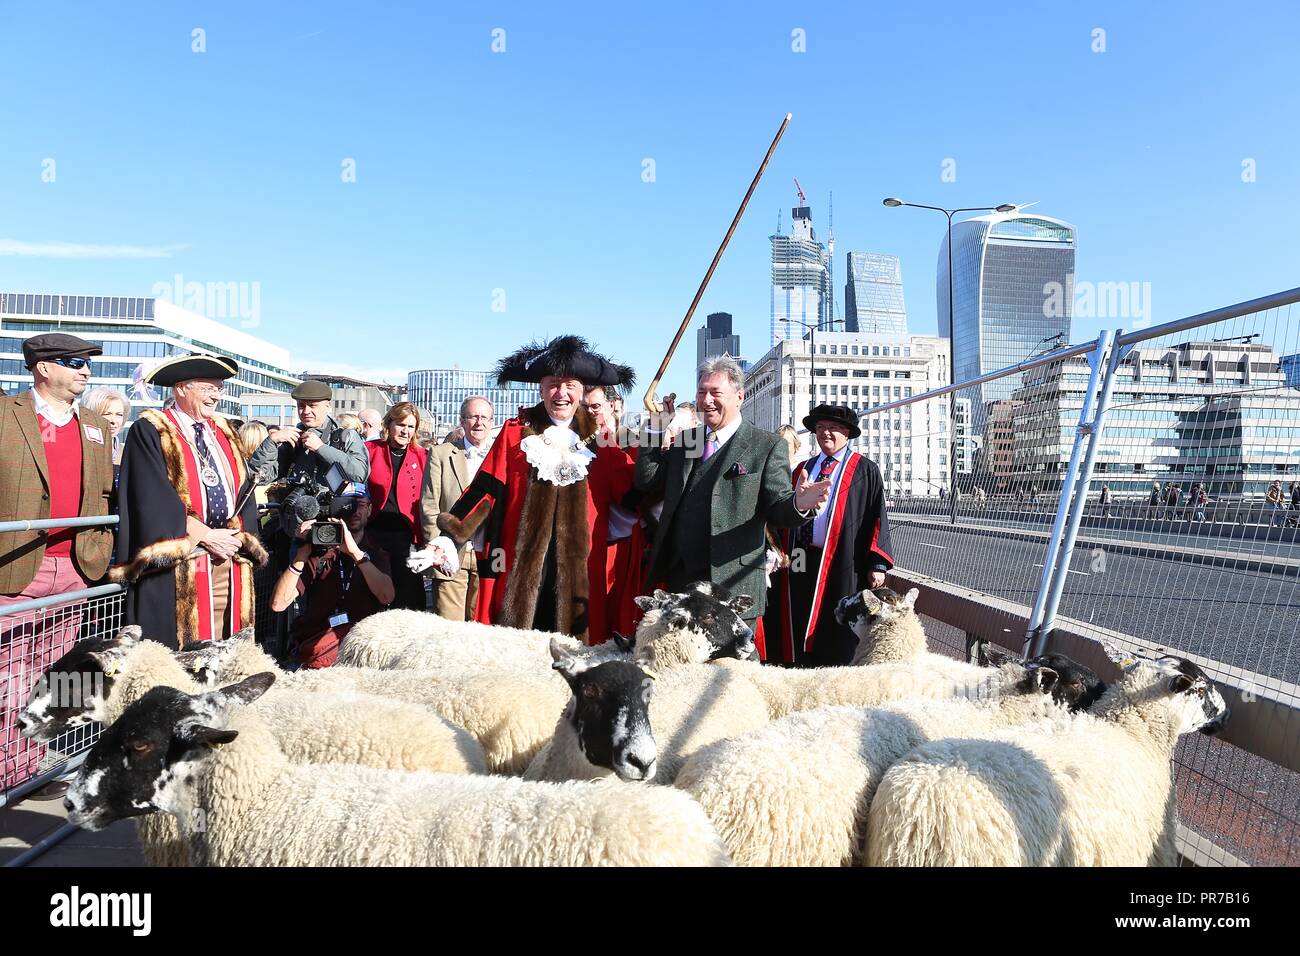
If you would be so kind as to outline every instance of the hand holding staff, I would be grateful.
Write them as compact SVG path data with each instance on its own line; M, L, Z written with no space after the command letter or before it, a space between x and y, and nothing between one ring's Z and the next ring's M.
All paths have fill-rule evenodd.
M657 372L646 391L643 401L648 412L659 415L663 410L655 397L655 393L675 351L688 327L693 315L730 240L792 116L787 113L771 144L742 201L723 240L716 253Z

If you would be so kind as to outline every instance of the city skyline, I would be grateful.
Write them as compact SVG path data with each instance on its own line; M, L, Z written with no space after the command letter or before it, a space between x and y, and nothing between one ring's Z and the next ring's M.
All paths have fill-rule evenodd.
M1182 6L1178 18L1109 3L1081 12L1018 6L954 12L939 23L922 11L798 10L758 3L742 18L679 6L658 17L623 11L563 21L511 4L488 11L377 11L359 20L351 8L186 10L145 2L134 16L60 3L6 10L0 46L9 65L4 102L11 142L0 154L7 215L0 237L0 287L18 291L170 298L235 285L226 314L210 316L292 350L295 364L393 381L420 367L482 368L530 338L576 331L650 379L781 115L795 116L697 312L731 311L746 342L767 339L769 239L779 211L788 216L796 174L817 211L834 187L838 245L898 255L915 333L938 331L931 290L943 223L937 215L880 208L883 196L950 206L1027 201L1079 227L1078 284L1135 283L1153 292L1118 316L1101 306L1075 320L1075 339L1090 339L1103 327L1150 325L1295 285L1285 210L1300 205L1300 180L1289 167L1300 133L1283 122L1295 9L1267 3L1254 24L1224 22L1210 3ZM965 83L1007 39L1053 65L1050 97L1028 78L1002 87ZM878 73L891 79L869 125L841 121L862 43L878 33ZM53 71L39 52L56 21L61 45L79 50ZM666 54L716 66L705 79L678 76L662 67ZM690 388L690 363L679 351L663 390ZM1215 235L1219 269L1193 270ZM573 271L575 242L581 245L584 271ZM1186 55L1212 44L1212 58Z

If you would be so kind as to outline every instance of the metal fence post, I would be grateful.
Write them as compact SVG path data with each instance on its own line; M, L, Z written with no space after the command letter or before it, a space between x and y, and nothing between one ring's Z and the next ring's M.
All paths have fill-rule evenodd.
M1044 607L1042 619L1030 651L1031 657L1045 653L1047 640L1054 625L1057 609L1070 571L1069 567L1082 518L1086 509L1088 493L1096 456L1104 429L1105 417L1109 406L1111 390L1118 367L1133 347L1115 344L1107 358L1100 394L1096 402L1093 418L1086 427L1089 443L1080 474L1075 484L1075 495L1071 504L1064 538L1061 544L1061 553ZM1115 330L1115 338L1122 334L1122 330Z
M1058 562L1058 551L1063 535L1084 442L1087 436L1103 364L1112 333L1107 329L1099 335L1092 352L1087 353L1091 369L1088 386L1084 396L1078 424L1069 462L1061 486L1057 508L1044 555L1044 566L1029 619L1024 648L1026 657L1033 656L1033 648L1038 645L1047 598Z

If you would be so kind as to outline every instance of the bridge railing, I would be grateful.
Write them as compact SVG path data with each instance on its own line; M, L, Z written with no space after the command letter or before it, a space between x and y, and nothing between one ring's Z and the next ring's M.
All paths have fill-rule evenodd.
M883 422L911 405L932 408L945 402L958 427L935 437L957 450L958 469L943 477L944 501L905 481L892 460L881 464L891 494L896 576L921 588L921 611L976 638L1028 653L1059 650L1116 676L1102 645L1127 652L1183 655L1199 663L1221 686L1234 714L1221 737L1184 737L1174 758L1184 854L1193 863L1296 865L1300 860L1300 559L1290 485L1300 479L1300 390L1286 384L1281 357L1300 352L1300 288L1144 330L1104 332L1095 342L1060 349L968 382L862 410L864 438L884 431ZM857 449L877 460L885 445L861 441ZM1268 486L1280 481L1281 501Z

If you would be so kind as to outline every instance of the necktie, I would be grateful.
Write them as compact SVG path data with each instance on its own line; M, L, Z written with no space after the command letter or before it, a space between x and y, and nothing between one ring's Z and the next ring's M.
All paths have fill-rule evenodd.
M800 527L798 537L803 547L813 547L813 536L815 517ZM816 480L821 481L827 479L833 472L837 464L837 460L832 457L826 457L821 462Z
M215 460L207 445L204 435L203 423L194 422L195 444L198 455L201 474L205 476L202 480L205 491L207 521L208 527L219 528L224 527L229 517L229 504L221 483Z
M716 432L709 432L703 451L702 460L706 461L719 449Z

